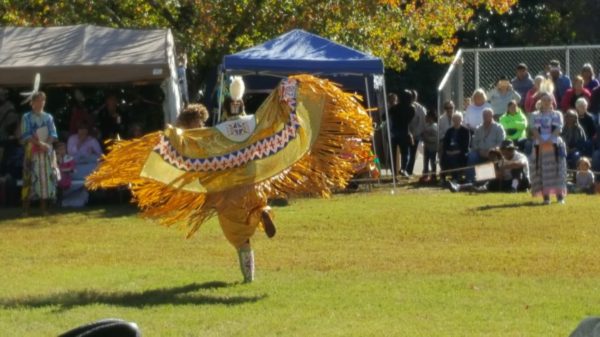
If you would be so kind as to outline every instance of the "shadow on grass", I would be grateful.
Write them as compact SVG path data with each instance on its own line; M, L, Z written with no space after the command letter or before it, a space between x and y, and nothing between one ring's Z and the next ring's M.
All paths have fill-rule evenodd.
M88 206L80 208L67 208L69 207L60 208L55 206L49 209L49 214L44 216L39 208L40 207L32 206L27 216L23 215L23 208L5 208L0 211L0 220L30 219L49 218L58 217L71 214L79 214L94 218L114 218L135 215L138 211L137 207L132 204L113 204L115 205L97 206Z
M22 307L37 308L49 306L60 306L60 310L67 310L75 307L96 304L105 304L128 307L143 307L169 304L174 305L210 305L214 304L235 305L255 302L264 299L267 295L251 296L227 296L190 294L196 291L232 287L239 283L228 283L217 281L213 281L200 284L194 283L180 287L164 288L139 292L105 292L97 290L87 290L76 292L66 292L47 296L35 297L27 297L15 299L0 299L0 306L7 308L18 308Z
M488 205L477 207L473 210L480 211L485 211L497 209L511 208L530 207L534 207L545 206L545 205L539 202L531 201L528 202L512 203L493 205Z

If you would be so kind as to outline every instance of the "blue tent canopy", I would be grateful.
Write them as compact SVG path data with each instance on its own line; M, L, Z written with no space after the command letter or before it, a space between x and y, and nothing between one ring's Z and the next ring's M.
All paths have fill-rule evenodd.
M299 29L295 29L264 43L225 57L223 63L223 70L228 73L253 73L257 74L266 73L287 75L295 73L364 75L371 74L384 74L384 67L381 59L361 52Z

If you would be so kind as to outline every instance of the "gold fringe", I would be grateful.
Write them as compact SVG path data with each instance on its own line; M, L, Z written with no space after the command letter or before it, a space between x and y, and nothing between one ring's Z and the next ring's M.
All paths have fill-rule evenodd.
M147 179L141 178L140 174L146 160L154 147L159 141L161 132L155 132L146 135L138 139L117 141L110 146L108 155L103 156L97 169L86 178L86 187L91 190L95 190L99 188L111 188L131 185L137 185L145 183Z
M270 196L278 195L310 194L325 197L330 196L332 188L343 188L355 173L354 167L369 160L370 156L370 145L369 140L373 131L371 118L359 102L361 98L357 95L343 92L335 83L308 75L299 75L291 77L299 80L302 85L308 85L313 93L326 93L326 100L321 128L317 139L308 153L286 171L259 184L260 189ZM344 150L350 138L360 139L362 143L355 149L350 158L344 157Z
M370 159L370 146L368 142L373 131L371 118L361 104L359 96L344 92L335 83L308 75L292 76L316 95L325 94L325 104L318 136L310 150L301 159L279 174L255 185L255 191L266 198L277 196L304 195L309 194L329 197L332 189L344 187L355 172L354 168ZM104 157L99 167L86 181L86 186L91 189L130 186L134 200L141 207L143 217L159 220L162 225L171 226L181 222L181 228L186 230L188 239L198 230L203 222L215 214L214 205L218 204L227 193L221 192L204 194L185 191L174 187L198 178L198 173L190 172L168 185L140 177L140 173L149 154L158 142L161 132L155 132L135 140L118 142L112 146L110 153ZM363 141L353 148L349 156L348 144L351 137Z

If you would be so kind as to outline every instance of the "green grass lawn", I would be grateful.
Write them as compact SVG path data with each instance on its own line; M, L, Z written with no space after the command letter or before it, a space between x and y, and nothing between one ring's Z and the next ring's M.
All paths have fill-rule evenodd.
M539 201L525 194L457 194L428 190L403 190L392 196L388 191L336 196L331 200L311 199L293 200L290 206L275 209L278 235L270 240L258 232L254 239L258 279L253 284L242 284L236 253L226 241L214 219L205 224L192 239L184 240L184 233L138 218L133 207L117 206L20 219L18 210L0 209L0 336L54 336L76 325L102 318L117 317L137 322L146 336L568 336L583 317L600 314L600 197L580 195L569 196L566 205L539 206Z

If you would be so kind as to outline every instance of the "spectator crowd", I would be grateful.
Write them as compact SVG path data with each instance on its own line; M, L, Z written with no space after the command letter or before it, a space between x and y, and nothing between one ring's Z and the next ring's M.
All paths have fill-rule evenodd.
M443 102L443 113L438 117L433 111L427 112L417 101L416 92L409 90L389 94L389 124L395 174L406 176L413 175L415 156L419 142L423 141L423 172L425 181L437 181L455 191L463 189L513 191L530 189L534 195L541 195L545 203L550 203L550 196L555 195L558 203L564 203L567 191L593 193L595 181L600 170L600 141L599 137L600 87L591 64L586 63L578 74L570 78L563 74L559 60L551 60L542 73L534 77L529 72L527 65L522 63L516 66L514 78L499 76L492 89L488 91L478 87L470 97L465 98L464 111L457 111L454 101ZM485 163L493 164L494 172L492 178L478 179L476 172ZM437 162L442 170L436 175Z
M0 88L0 205L16 206L23 205L24 213L28 213L31 202L39 203L44 214L50 205L55 203L63 207L81 207L87 204L90 196L84 185L85 177L95 169L100 158L111 140L140 137L144 129L139 121L146 117L150 109L134 109L140 106L141 98L137 97L136 104L125 104L116 92L106 92L102 104L94 108L88 102L81 90L75 90L71 93L73 98L63 110L67 110L66 122L58 124L54 114L46 111L46 94L40 91L34 92L22 106L30 105L28 110L21 114L10 98L8 89ZM159 107L161 103L152 103Z

